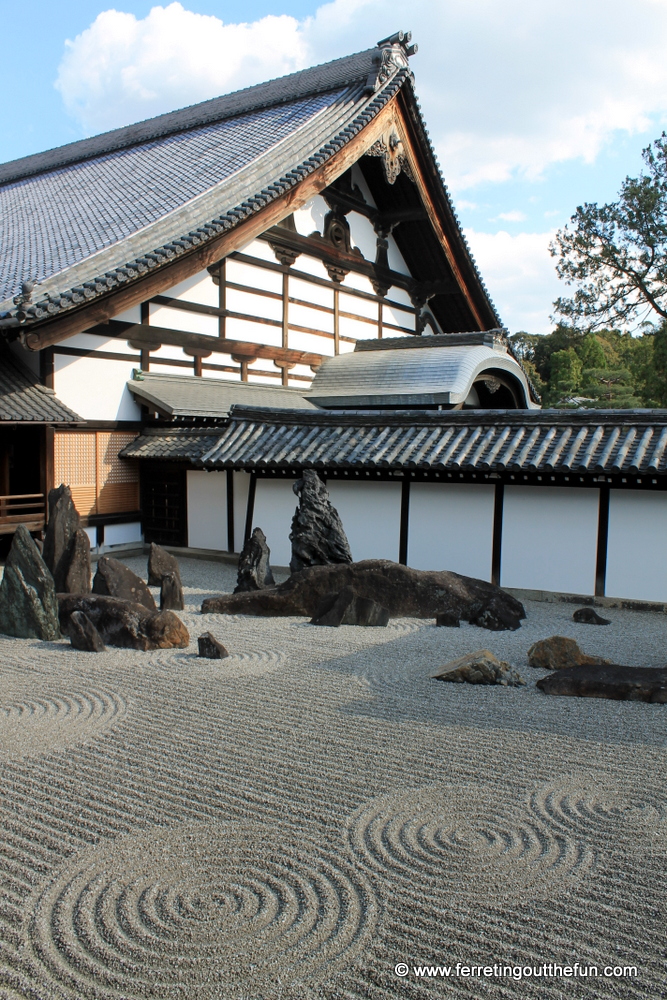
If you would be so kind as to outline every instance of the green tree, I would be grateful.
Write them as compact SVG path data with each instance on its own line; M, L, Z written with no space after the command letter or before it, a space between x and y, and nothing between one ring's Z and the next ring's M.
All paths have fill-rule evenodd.
M607 356L601 342L601 339L592 334L586 335L575 349L584 369L595 368L607 368Z
M572 298L560 297L555 304L556 313L566 320L591 330L610 325L632 326L653 315L667 320L667 134L663 132L661 137L643 151L646 170L637 178L626 177L616 202L600 205L592 203L578 207L568 226L558 232L550 248L551 254L558 259L556 272L567 284L577 286Z
M626 369L599 368L599 369L585 369L582 374L582 395L588 400L584 405L602 408L632 408L640 405L640 401L635 394L635 389L631 373Z
M579 394L581 388L582 364L574 348L570 347L565 350L557 351L551 355L551 369L548 392L545 393L545 404L550 405L556 405L570 398Z

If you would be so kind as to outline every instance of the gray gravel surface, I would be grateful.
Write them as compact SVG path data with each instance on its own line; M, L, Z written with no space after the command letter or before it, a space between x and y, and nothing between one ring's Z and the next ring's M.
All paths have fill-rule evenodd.
M654 666L666 663L667 618L660 614L605 609L610 626L576 625L569 605L527 604L528 619L516 634L442 628L407 618L378 629L310 627L303 619L257 619L199 614L202 598L234 587L234 571L224 564L181 560L191 644L187 650L75 652L66 641L46 643L0 637L0 998L132 1000L136 998L254 1000L296 1000L409 997L656 998L667 995L664 961L667 841L666 706L546 697L534 687L542 672L527 667L526 652L534 640L555 634L575 637L585 651L628 664ZM428 676L449 660L484 646L514 665L528 681L524 689L444 684ZM571 965L598 966L598 978L456 977L456 963L470 967ZM210 629L232 653L222 662L197 657L197 636ZM422 965L453 966L449 977L420 978L413 968ZM604 966L638 966L638 977L604 978ZM145 577L145 558L126 562ZM403 961L410 969L404 978L393 971Z

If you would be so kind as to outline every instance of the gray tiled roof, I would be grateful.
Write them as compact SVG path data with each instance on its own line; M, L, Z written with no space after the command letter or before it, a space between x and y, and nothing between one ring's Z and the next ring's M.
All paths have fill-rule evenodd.
M0 355L0 421L21 421L47 423L80 422L81 418L60 401L52 390L45 387L6 350L1 350Z
M140 403L146 403L168 417L196 417L219 418L226 417L234 404L278 409L307 410L315 409L314 405L304 398L303 394L296 389L204 377L161 375L148 372L137 375L134 380L127 383L130 390Z
M288 468L458 470L596 473L636 473L667 474L667 411L509 411L452 411L417 414L305 413L275 413L236 406L227 425L214 446L198 462L204 468L242 467L248 469Z
M127 445L119 453L121 457L173 461L185 460L195 463L214 446L220 434L209 430L178 427L172 428L145 428L142 434Z

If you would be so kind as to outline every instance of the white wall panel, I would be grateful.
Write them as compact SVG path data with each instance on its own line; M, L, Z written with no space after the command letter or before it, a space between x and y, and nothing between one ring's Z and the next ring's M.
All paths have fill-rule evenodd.
M239 553L243 549L245 524L247 509L247 501L250 478L250 474L242 471L233 471L233 500L234 522L234 551Z
M489 581L491 577L494 504L494 486L463 484L411 483L410 492L408 545L408 566L424 570L448 570Z
M302 207L294 212L295 225L298 233L304 236L310 236L312 232L317 231L323 234L324 224L324 218L330 209L324 199L321 195L317 195Z
M107 338L83 332L67 338L63 345L64 347L81 349L89 351L102 351L110 353L127 354L136 354L138 363L140 356L135 349L130 347L127 341L120 338Z
M226 321L226 336L230 339L240 340L265 345L278 347L282 346L282 331L281 327L228 317Z
M227 307L230 311L282 321L282 301L265 296L256 295L235 289L227 289L226 296Z
M401 493L401 483L329 480L327 485L332 503L340 515L355 561L366 559L383 559L398 560L399 547Z
M667 493L641 493L633 491L610 490L609 525L605 592L607 596L640 600L667 602Z
M265 269L261 267L232 260L227 260L225 267L226 280L232 282L281 294L282 288L282 277L280 273ZM277 263L274 256L273 261Z
M217 307L219 300L218 288L207 271L203 270L166 290L163 294L167 296L184 300Z
M56 354L54 358L54 389L59 399L82 417L89 420L139 420L141 411L125 385L131 379L133 369L139 367L138 363L100 359L92 357L74 357Z
M365 259L371 262L375 260L376 255L377 237L372 224L367 217L359 213L352 211L346 217L350 229L351 245L358 248Z
M106 525L104 529L104 548L106 549L111 546L124 544L141 543L143 538L140 522L132 522L130 523L114 524Z
M188 543L189 547L226 551L228 546L227 532L226 473L187 470L187 503Z
M214 337L218 337L218 317L205 315L194 312L190 312L165 306L150 305L150 323L153 325L184 332L190 332Z
M273 565L288 566L291 558L291 545L289 538L291 523L298 501L292 489L293 479L285 480L278 480L257 478L252 528L260 527L265 534L271 553L270 560Z
M308 282L302 279L295 278L290 276L289 281L289 293L291 297L318 304L333 309L333 291L332 289Z
M505 487L504 500L501 564L501 586L593 595L595 582L599 495L598 489L541 487Z

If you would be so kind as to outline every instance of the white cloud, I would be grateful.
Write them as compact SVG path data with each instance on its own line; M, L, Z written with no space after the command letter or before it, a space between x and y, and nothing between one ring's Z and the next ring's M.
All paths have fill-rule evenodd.
M555 272L554 261L549 254L548 246L554 235L553 231L542 233L523 233L512 235L505 231L486 233L469 229L465 232L475 259L502 320L512 333L521 330L533 333L548 333L553 327L549 320L553 301L564 290Z
M102 12L90 26L72 41L67 41L56 84L68 110L89 134L146 118L299 69L307 64L309 54L300 23L290 16L268 16L249 24L225 24L217 17L192 13L176 1L165 7L155 6L144 19L138 19L132 14L111 10Z
M511 211L500 213L497 218L500 220L508 222L520 222L525 221L527 217L522 211L516 210L511 210Z

